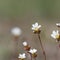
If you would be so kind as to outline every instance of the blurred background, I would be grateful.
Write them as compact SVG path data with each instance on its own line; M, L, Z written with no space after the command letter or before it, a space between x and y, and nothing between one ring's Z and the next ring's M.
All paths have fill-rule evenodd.
M18 51L19 53L23 53L24 51L22 43L23 41L27 41L30 45L31 46L33 47L31 48L36 48L38 50L37 55L38 53L37 60L44 60L44 55L43 57L42 51L40 47L40 45L37 35L33 34L32 30L31 29L32 26L31 25L35 23L36 22L37 22L42 25L41 32L41 39L43 43L44 48L46 52L47 58L47 60L60 60L60 54L58 50L58 45L54 39L52 38L51 38L50 34L51 34L53 30L57 30L58 29L56 25L56 23L60 22L60 0L0 0L0 60L14 60L13 57L13 52L15 51L14 48L14 38L11 33L11 29L14 27L20 27L22 31L22 33L19 38L18 43Z

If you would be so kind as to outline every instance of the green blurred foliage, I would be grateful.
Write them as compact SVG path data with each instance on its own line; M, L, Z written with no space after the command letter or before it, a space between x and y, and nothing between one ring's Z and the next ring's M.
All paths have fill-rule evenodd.
M36 11L36 10L40 12L39 13L44 15L47 16L51 17L49 16L54 17L60 16L60 6L59 8L60 4L60 1L58 0L0 0L0 15L3 16L23 16L27 11L31 10Z

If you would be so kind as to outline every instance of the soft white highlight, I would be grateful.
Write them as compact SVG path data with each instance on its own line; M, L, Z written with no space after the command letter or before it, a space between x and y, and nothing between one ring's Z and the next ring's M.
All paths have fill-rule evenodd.
M20 28L16 27L12 29L11 32L14 36L18 36L21 35L21 31L22 32Z

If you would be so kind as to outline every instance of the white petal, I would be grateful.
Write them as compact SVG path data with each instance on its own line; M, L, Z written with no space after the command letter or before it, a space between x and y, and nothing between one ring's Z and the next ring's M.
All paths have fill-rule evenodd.
M40 25L37 27L40 28L42 26Z
M32 54L36 53L38 51L35 49L30 49L30 51L28 51Z
M26 46L28 45L27 42L23 42L23 45Z
M32 27L35 27L34 23L33 25L32 23Z
M37 21L35 24L35 27L39 26L38 25Z
M21 54L19 54L18 58L26 58L25 53Z
M51 37L55 39L56 38L55 35L51 34Z
M57 26L60 26L60 23L56 23Z
M56 31L53 31L53 34L56 35Z
M34 53L36 53L38 51L35 49L33 49Z
M23 58L26 58L25 53L23 53Z
M41 25L38 26L41 27Z
M33 53L33 50L31 48L29 52L32 53Z
M57 29L57 34L59 34L59 31Z
M23 56L25 56L25 53L23 53Z
M34 26L33 28L32 26L32 30L35 30Z
M21 54L19 54L18 58L21 58Z

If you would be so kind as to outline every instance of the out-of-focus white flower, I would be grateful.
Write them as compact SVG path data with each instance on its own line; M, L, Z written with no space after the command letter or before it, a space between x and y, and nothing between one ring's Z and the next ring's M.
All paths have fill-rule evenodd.
M56 25L60 27L60 23L56 23Z
M37 32L40 31L41 25L38 25L37 21L35 24L32 24L32 28L33 32Z
M59 39L60 37L59 31L58 30L56 31L54 30L51 35L51 37L55 39Z
M37 52L37 49L30 49L29 53L34 54Z
M29 51L31 47L29 45L26 41L24 42L23 43L24 49L25 51Z
M28 45L27 42L23 42L23 46L27 46Z
M21 31L22 32L20 28L16 27L12 29L11 32L14 36L18 36L21 35Z
M25 53L21 54L19 54L18 58L22 60L24 60L26 57Z

